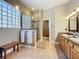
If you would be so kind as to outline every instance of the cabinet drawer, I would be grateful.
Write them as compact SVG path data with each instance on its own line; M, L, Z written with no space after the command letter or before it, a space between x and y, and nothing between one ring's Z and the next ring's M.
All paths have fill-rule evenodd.
M71 51L71 47L69 45L65 45L65 53L68 58L69 59L70 59Z

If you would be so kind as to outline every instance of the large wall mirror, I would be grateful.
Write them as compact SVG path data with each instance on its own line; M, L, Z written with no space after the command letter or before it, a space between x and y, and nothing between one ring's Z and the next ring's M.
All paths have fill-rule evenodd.
M77 15L73 15L75 16L70 17L68 23L69 27L68 28L69 31L77 32L78 30L78 19Z

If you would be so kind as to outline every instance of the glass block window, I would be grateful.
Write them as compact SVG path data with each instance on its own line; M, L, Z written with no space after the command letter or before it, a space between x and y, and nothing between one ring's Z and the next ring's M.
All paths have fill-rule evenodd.
M1 26L1 22L2 24L1 19L1 13L0 16L0 28Z
M3 0L0 0L0 28L20 28L20 11L15 9L13 6Z
M31 29L31 17L23 15L22 16L22 29Z
M3 13L2 11L3 15L7 16L7 12L3 11Z
M2 3L2 2L1 0L0 3L0 7Z
M12 10L10 5L8 3L8 13L12 14L11 13L12 11L10 10Z
M8 17L8 28L12 28L12 22L11 17Z
M2 7L1 6L0 4L0 11Z
M0 2L0 29L1 27L1 22L2 16L1 18L2 12L2 11L1 7L2 9L1 4L1 0Z
M6 28L7 26L7 16L3 16L2 27Z

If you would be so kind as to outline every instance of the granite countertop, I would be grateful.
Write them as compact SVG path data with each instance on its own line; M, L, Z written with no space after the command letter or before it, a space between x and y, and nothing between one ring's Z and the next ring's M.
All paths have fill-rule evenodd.
M79 47L79 37L75 38L74 39L73 35L63 34L61 34L62 36L73 43L78 45Z

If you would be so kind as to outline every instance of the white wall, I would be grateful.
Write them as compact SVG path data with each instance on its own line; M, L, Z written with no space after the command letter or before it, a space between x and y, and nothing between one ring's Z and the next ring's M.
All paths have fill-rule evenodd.
M78 8L79 4L79 0L70 0L70 2L66 4L60 5L48 10L43 10L42 17L43 15L42 19L44 20L47 19L45 20L49 19L47 20L51 21L51 26L50 24L51 30L51 35L50 33L51 36L51 40L54 41L56 40L58 33L59 32L65 32L65 28L68 28L68 20L65 19L66 16L70 14L70 12L71 12L76 9L77 6Z
M48 9L50 10L44 10L43 13L43 20L49 20L49 37L50 41L53 41L54 37L54 13L53 9Z
M64 18L68 15L68 11L67 8L68 8L67 4L63 4L65 5L61 5L54 8L54 12L55 18L54 17L55 23L55 40L58 34L58 32L64 32L66 27L67 29L68 27L68 20L67 20Z
M0 29L0 46L3 45L4 45L11 42L15 41L19 41L19 33L20 29Z
M69 5L69 9L68 7L69 13L70 13L78 7L79 7L79 0L70 0Z
M50 30L51 34L50 33L51 37L51 40L54 41L55 41L58 34L58 32L64 32L65 31L65 27L66 29L68 25L66 24L68 24L68 20L67 20L64 18L68 15L67 4L65 4L63 5L57 6L49 10L44 10L43 13L43 19L49 19L47 20L51 21L51 26L50 24L51 32Z
M66 4L61 5L54 8L52 9L54 9L54 13L55 19L54 17L55 25L55 39L56 39L58 32L64 32L66 27L67 29L68 27L68 20L67 20L64 18L68 15L78 7L79 7L79 0L70 0L70 2Z

